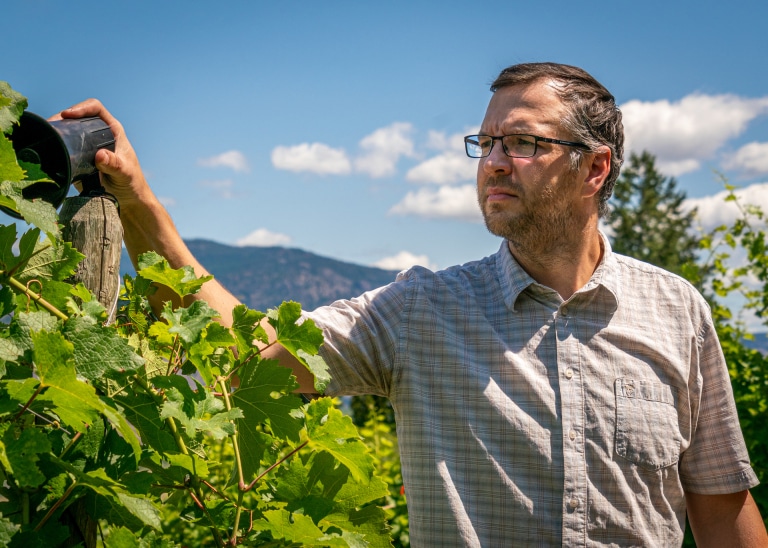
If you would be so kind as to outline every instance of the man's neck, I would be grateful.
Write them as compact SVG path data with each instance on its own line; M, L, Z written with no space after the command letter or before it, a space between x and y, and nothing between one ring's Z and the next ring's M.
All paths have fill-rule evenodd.
M565 301L588 282L600 263L604 252L602 238L595 224L584 228L583 231L564 236L562 240L544 250L534 250L526 249L508 240L510 251L522 268L535 280L539 283L556 290Z

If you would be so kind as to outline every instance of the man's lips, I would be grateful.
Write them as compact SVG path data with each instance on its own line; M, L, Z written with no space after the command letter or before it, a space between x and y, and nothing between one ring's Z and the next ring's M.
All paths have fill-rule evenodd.
M511 199L515 199L519 198L518 193L512 189L503 187L488 187L485 192L486 200L489 201L498 201Z

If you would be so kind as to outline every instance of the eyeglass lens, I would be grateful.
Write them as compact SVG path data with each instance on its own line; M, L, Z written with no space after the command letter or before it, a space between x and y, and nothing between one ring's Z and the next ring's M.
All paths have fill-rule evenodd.
M536 151L536 137L529 135L508 135L501 138L503 148L505 153L511 157L530 157L534 155ZM479 158L487 156L490 154L494 142L497 138L481 135L466 137L465 141L467 154L472 157Z

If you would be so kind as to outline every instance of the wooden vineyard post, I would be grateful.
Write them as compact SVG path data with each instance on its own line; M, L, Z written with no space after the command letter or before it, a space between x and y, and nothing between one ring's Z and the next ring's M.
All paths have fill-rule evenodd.
M120 284L120 264L123 236L123 229L115 202L101 191L96 190L87 195L67 198L63 203L59 216L62 225L63 239L72 243L85 257L75 270L75 280L82 283L94 294L106 309L108 315L107 324L115 321ZM97 543L97 522L91 518L82 499L72 505L65 513L61 520L68 522L71 531L80 533L71 535L69 545L76 546L81 544L88 548L95 547Z
M67 198L62 207L59 218L63 226L63 238L84 255L85 259L78 266L75 273L75 280L81 282L94 293L107 310L109 323L114 322L120 285L120 260L122 248L123 231L116 205L107 195L99 196L80 196Z

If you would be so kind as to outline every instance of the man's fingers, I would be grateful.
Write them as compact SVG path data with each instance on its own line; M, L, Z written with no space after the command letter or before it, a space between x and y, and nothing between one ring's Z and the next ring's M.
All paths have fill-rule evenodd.
M62 111L60 115L64 118L79 118L87 116L100 116L104 113L111 118L110 114L104 107L98 99L91 98L74 105Z
M120 177L125 175L122 171L122 167L123 163L118 155L106 149L100 149L96 152L95 159L96 167L103 173L111 177Z
M110 126L110 128L115 136L122 132L122 126L117 120L102 104L98 99L90 98L68 108L48 120L65 119L73 119L87 117L99 117Z

